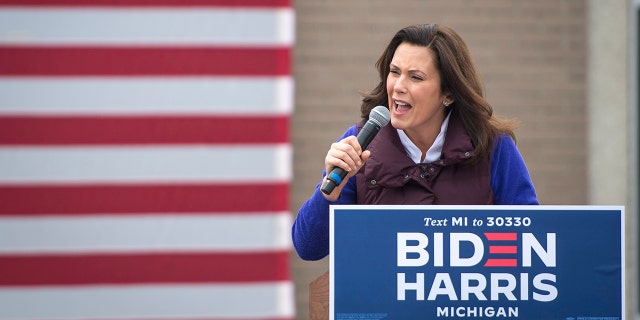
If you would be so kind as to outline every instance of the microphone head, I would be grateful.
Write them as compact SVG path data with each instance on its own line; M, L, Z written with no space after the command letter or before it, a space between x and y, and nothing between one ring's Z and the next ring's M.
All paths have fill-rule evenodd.
M372 121L376 123L379 127L383 127L387 125L390 121L390 111L384 106L377 106L371 110L369 116L369 121Z

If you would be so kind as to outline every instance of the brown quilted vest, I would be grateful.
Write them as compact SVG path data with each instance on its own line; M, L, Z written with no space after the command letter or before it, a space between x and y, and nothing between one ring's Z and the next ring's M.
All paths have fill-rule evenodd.
M493 194L490 184L490 162L488 158L477 162L471 165L464 162L474 155L472 142L463 125L456 115L452 114L450 120L443 147L441 159L433 163L424 163L416 164L408 157L395 128L390 125L383 127L367 148L371 151L371 156L360 171L356 174L357 192L357 204L409 204L414 205L423 204L480 205L493 204ZM362 120L357 125L359 131L364 124Z

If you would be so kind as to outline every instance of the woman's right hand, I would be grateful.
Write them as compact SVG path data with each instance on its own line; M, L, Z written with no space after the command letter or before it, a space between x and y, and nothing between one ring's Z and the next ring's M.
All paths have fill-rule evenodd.
M325 158L325 167L327 176L335 166L341 168L347 172L347 176L343 180L341 184L334 189L330 195L322 194L327 200L334 201L338 199L343 186L347 180L356 174L368 159L370 156L370 151L367 150L363 151L356 137L354 136L350 136L332 144ZM326 182L326 175L322 183Z

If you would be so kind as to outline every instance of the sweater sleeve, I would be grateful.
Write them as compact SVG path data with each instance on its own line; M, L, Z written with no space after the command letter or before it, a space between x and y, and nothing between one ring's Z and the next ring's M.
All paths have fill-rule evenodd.
M294 247L301 259L308 260L320 260L329 254L329 217L330 205L335 204L352 204L356 203L356 184L354 176L347 181L341 192L339 199L334 202L326 200L320 190L322 182L317 184L313 193L310 198L305 201L299 210L292 227L292 239ZM357 131L356 126L351 126L337 141L349 136L356 135ZM323 170L321 181L327 173Z
M491 156L491 186L494 193L495 204L502 205L538 205L539 203L534 186L525 163L512 138L505 134L497 137L495 146Z

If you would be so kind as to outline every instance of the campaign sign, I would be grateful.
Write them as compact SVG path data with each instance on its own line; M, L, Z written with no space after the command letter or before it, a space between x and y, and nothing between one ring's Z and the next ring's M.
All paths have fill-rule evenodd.
M624 207L566 206L331 206L330 251L330 320L427 319L466 318L473 319L503 319L619 320L624 318L624 223Z

